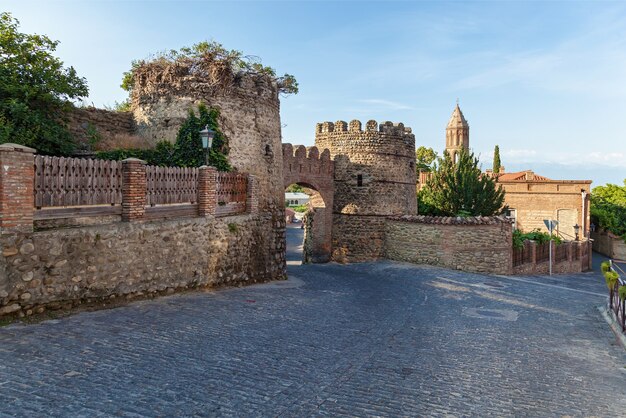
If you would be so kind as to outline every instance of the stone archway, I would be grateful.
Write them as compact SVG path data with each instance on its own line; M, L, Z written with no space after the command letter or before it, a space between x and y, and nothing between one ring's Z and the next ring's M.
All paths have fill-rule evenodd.
M330 158L330 152L326 149L320 154L316 146L306 148L303 144L295 148L290 144L283 144L282 148L283 154L283 184L285 188L292 184L297 184L316 191L319 195L317 204L313 198L314 212L312 216L312 228L307 233L311 234L308 241L310 245L308 249L309 253L309 258L312 262L321 263L329 261L331 254L332 230L332 219L334 192L333 178L334 174L334 163Z

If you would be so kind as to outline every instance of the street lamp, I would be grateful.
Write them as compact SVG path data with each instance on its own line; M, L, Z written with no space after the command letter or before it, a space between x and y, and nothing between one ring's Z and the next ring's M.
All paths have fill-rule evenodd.
M205 162L208 166L208 158L209 150L211 149L213 140L216 132L210 129L207 124L199 133L202 141L202 146L205 152Z
M578 241L579 239L579 232L580 226L577 224L576 224L572 227L574 228L575 236L575 240Z

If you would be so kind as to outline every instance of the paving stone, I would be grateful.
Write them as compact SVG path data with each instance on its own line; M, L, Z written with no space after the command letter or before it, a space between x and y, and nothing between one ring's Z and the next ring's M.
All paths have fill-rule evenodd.
M209 293L175 295L115 309L81 313L74 316L33 325L11 325L0 329L0 416L294 416L623 416L626 409L626 355L595 307L605 302L605 286L600 275L593 273L547 277L496 277L393 262L344 265L290 265L291 286L258 285ZM292 262L298 254L289 252Z

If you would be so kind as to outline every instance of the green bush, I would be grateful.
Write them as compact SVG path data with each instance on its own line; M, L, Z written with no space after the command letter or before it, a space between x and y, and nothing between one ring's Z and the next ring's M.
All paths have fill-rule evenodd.
M600 266L601 268L602 273L604 273L610 271L611 267L611 263L608 261L603 261Z
M605 281L607 286L610 290L613 289L619 278L619 276L616 272L612 271L608 271L604 273Z
M622 301L625 301L626 299L626 286L620 286L618 289L618 293L619 297Z
M296 212L303 213L309 210L309 206L307 205L297 205L299 206L292 207L290 208Z
M591 196L591 219L596 225L605 229L621 237L626 241L626 178L623 186L619 186L612 184L608 184L605 186L599 186L594 188Z
M525 241L530 240L537 242L537 244L544 244L550 241L550 234L545 232L541 232L538 228L532 231L527 233L523 233L519 230L513 230L513 248L522 248ZM552 239L556 245L560 245L562 243L562 239L558 236L553 234Z

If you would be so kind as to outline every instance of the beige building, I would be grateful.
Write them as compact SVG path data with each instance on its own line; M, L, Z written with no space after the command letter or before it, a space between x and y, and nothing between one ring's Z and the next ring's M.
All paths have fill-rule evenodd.
M577 226L579 238L587 237L589 230L589 194L591 186L591 180L553 180L536 174L530 170L507 174L501 166L500 174L495 174L487 169L486 174L495 177L497 182L505 189L505 203L509 208L508 215L515 220L515 227L526 232L536 229L546 231L543 219L550 219L559 221L557 232L565 239L575 239ZM462 149L469 150L469 125L457 103L446 129L446 150L454 160L458 161L458 154ZM418 188L426 182L429 173L420 173Z

